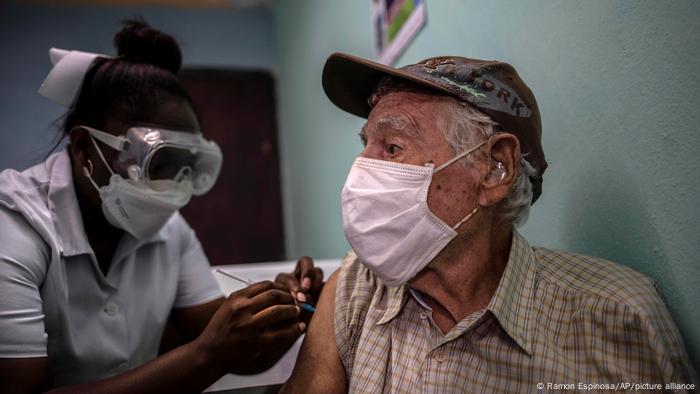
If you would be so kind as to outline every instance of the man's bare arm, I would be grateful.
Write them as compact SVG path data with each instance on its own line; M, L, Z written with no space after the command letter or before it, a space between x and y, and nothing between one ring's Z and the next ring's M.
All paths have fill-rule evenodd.
M316 310L308 328L307 333L300 350L293 373L282 389L281 393L343 393L347 391L346 374L338 353L335 338L334 321L335 299L338 271L336 271L329 279L325 285L319 299Z

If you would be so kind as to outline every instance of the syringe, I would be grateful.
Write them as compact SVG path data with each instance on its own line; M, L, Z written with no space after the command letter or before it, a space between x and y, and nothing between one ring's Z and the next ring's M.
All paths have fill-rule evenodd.
M250 285L254 283L252 280L230 273L224 271L219 268L215 271L218 273L228 277L239 281L247 285ZM309 312L313 313L316 311L314 307L306 303L300 303L299 306L303 309Z

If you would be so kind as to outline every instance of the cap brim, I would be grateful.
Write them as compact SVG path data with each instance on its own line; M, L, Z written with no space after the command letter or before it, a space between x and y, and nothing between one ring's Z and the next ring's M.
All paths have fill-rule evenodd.
M382 78L386 76L391 76L411 81L447 94L452 95L450 91L438 85L409 72L347 54L341 53L333 53L327 59L323 70L322 79L323 88L328 98L342 110L361 117L367 118L371 110L368 99Z

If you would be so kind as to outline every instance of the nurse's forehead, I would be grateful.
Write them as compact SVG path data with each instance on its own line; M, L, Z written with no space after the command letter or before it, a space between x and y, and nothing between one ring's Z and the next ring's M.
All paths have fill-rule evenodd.
M183 100L178 101L172 101L166 102L159 106L157 110L145 116L144 121L152 124L184 131L190 130L193 131L198 131L200 127L197 117L191 105Z
M160 105L153 111L144 111L136 116L124 119L118 116L108 118L105 123L105 131L120 134L126 131L127 128L135 126L149 126L188 132L196 132L200 130L198 119L191 105L185 101L177 101L173 102L165 102Z

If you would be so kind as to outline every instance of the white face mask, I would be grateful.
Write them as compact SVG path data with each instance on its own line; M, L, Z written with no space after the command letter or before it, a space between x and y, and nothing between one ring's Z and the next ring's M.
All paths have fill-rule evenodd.
M83 172L100 194L103 214L110 224L126 231L138 239L146 239L156 234L159 229L168 221L173 214L188 203L192 194L191 180L178 181L170 180L152 180L147 182L140 180L124 179L120 174L115 174L107 163L100 149L93 139L95 146L103 162L112 175L107 185L100 187L95 183L91 176L91 172L83 166Z
M406 283L426 266L457 234L455 230L478 210L478 206L452 228L432 213L427 205L427 196L433 173L441 170L484 145L486 141L449 160L436 169L430 163L423 166L411 165L358 157L350 171L341 195L344 233L362 263L370 269L388 286L400 286Z

